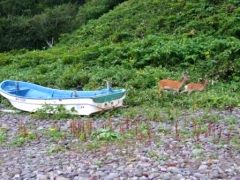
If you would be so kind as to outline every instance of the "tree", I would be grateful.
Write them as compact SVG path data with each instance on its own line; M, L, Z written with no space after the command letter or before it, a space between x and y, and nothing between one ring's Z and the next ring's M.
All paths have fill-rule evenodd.
M77 9L75 5L68 3L70 4L66 4L60 5L52 9L48 9L45 13L36 18L36 20L33 24L32 28L35 29L40 38L47 43L50 48L53 44L53 40L59 38L60 34L70 32L74 29L75 29L75 25L74 20L77 13ZM42 21L38 21L39 19Z
M77 6L69 3L67 4L60 5L53 8L49 8L42 13L34 16L32 18L23 16L14 16L10 18L0 18L0 29L1 33L0 38L1 42L0 47L0 51L8 51L12 49L20 49L24 48L29 49L42 49L47 43L48 47L52 47L54 40L57 40L61 33L66 33L71 32L75 27L74 19L77 13Z

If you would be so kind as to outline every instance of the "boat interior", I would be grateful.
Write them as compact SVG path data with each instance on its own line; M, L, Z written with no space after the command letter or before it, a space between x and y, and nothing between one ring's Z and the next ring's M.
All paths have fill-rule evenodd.
M105 94L111 93L112 91L108 89L105 89L93 91L85 91L67 90L63 90L47 88L42 86L29 84L25 85L24 83L17 83L13 84L10 84L5 86L4 89L6 92L16 96L19 96L25 98L30 98L53 99L57 99L62 98L60 99L69 98L80 98L78 97L85 98L94 97Z

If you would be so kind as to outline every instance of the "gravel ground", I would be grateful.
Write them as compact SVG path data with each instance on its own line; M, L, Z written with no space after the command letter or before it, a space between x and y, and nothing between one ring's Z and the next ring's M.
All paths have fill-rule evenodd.
M152 121L148 120L143 117L127 118L117 114L113 117L92 119L81 117L74 120L69 119L61 120L39 120L31 118L29 114L16 114L1 112L0 115L0 180L6 180L10 179L23 180L96 180L100 179L107 180L185 180L202 180L215 179L240 180L240 121L240 108L235 108L230 110L205 112L206 111L188 112L184 112L176 117L169 116L166 114L159 114L160 119ZM117 134L125 134L133 135L117 141L96 141L102 134L95 135L95 140L88 138L84 139L84 134L76 139L77 129L82 132L104 128L111 128L115 133L111 134L112 137ZM178 123L171 123L170 119L177 120ZM82 130L83 122L85 122L85 130ZM111 131L107 131L107 135Z

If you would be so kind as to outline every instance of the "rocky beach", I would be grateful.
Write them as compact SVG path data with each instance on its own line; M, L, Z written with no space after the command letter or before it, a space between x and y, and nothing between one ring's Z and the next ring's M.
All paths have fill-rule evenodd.
M240 180L240 108L232 108L234 109L214 110L207 112L201 110L193 112L185 112L174 117L172 122L167 121L169 115L161 115L160 120L149 120L142 116L127 119L121 115L115 115L108 118L104 117L92 118L80 117L77 119L52 120L46 119L32 119L31 114L2 112L0 114L0 180L7 180L107 180L204 180L215 179ZM111 131L105 131L113 137L129 132L132 136L125 136L116 140L106 139L104 141L99 138L100 133L95 135L95 139L77 136L75 130L83 124L91 123L91 130L103 129L110 126ZM110 134L110 132L115 132L115 134Z

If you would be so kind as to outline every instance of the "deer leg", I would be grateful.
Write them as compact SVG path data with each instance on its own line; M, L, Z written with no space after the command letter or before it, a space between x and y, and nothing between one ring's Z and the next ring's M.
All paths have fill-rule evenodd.
M186 88L185 90L181 91L180 94L187 92Z

